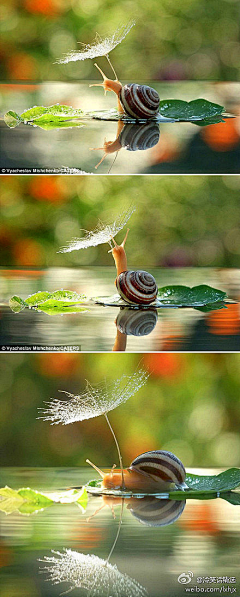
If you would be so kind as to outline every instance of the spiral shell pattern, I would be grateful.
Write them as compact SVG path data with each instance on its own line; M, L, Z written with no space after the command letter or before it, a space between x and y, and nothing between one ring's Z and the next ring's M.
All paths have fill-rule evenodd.
M148 496L141 499L133 498L128 507L134 517L147 526L166 526L171 524L177 520L181 516L186 504L186 500L177 501L165 499L159 499L155 497L150 497Z
M151 476L151 478L158 482L174 483L176 485L180 485L185 482L186 472L182 462L171 452L160 450L147 452L137 457L130 465L130 469L134 468L139 471L147 474Z
M155 280L153 276L147 272L142 270L138 270L134 271L124 271L117 277L116 282L116 286L118 291L120 295L127 303L134 304L138 304L147 305L151 303L156 299L158 290Z
M128 335L139 336L143 336L147 335L151 333L155 327L158 319L157 312L155 309L141 310L134 310L125 308L120 311L117 318L116 323L119 330L123 333Z
M156 116L159 110L160 100L159 96L156 90L146 85L142 85L133 83L123 86L119 94L119 99L122 106L126 114L133 118L138 119L148 119Z
M151 122L139 125L135 124L126 124L121 132L119 136L119 140L122 147L129 151L146 150L153 147L158 143L160 136L160 132L159 125L155 122Z

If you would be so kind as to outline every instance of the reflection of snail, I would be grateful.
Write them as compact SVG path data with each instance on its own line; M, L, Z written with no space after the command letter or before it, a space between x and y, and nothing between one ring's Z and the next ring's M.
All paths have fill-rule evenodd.
M138 337L147 335L151 333L155 327L158 319L157 310L153 308L146 309L142 310L135 310L128 308L121 308L115 322L117 329L116 337L112 351L125 351L127 342L127 335L133 335Z
M105 489L113 489L140 490L147 492L155 492L168 491L175 487L182 488L184 485L186 474L185 468L179 459L171 452L161 450L157 450L144 453L134 459L129 468L122 470L116 470L112 468L111 472L105 474L88 460L86 461L95 468L102 478L102 487Z
M103 147L95 148L93 150L104 150L104 154L102 158L95 168L97 169L98 167L103 161L107 155L119 152L122 147L129 151L147 150L153 147L158 143L160 136L160 131L158 123L154 122L150 122L143 124L124 124L123 121L118 121L117 135L115 141L105 141Z
M87 520L89 521L100 511L107 506L109 506L114 516L114 508L119 505L124 501L125 506L137 520L143 524L154 527L165 526L172 524L181 516L186 504L186 500L180 500L160 499L154 496L151 496L124 498L103 495L101 505L96 510Z
M146 310L135 310L124 308L120 310L120 311L117 317L116 322L117 327L121 333L128 335L140 336L144 336L150 334L155 327L158 319L157 310L153 308Z
M186 500L176 501L178 500L161 499L151 496L146 496L142 499L134 498L130 499L127 508L131 511L132 515L142 523L148 526L166 526L171 524L177 520L181 516L186 504Z
M133 83L122 86L118 79L115 71L109 59L108 59L115 76L115 80L108 79L96 63L95 65L98 69L103 77L103 82L98 84L90 85L93 86L101 86L104 88L105 92L109 90L113 91L118 96L118 111L123 114L124 113L132 118L139 119L147 119L155 117L159 111L160 99L156 90L146 85L137 84Z
M146 271L141 270L131 271L127 269L127 259L124 247L128 233L128 231L121 245L118 245L113 237L112 240L114 246L111 251L117 268L117 277L115 283L119 294L123 300L130 304L147 305L151 304L156 299L158 290L154 277Z

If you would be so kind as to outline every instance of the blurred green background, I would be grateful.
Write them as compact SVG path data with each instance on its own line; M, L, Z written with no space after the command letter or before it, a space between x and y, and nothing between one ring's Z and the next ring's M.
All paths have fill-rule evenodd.
M84 390L87 378L93 384L101 382L105 377L109 383L124 374L132 374L139 365L152 373L148 381L132 398L109 414L110 419L121 447L125 466L129 465L132 459L146 450L165 449L172 451L180 457L186 466L240 466L240 405L239 401L240 385L240 354L170 354L148 353L141 358L136 354L49 354L38 355L20 354L0 355L1 384L0 391L1 418L0 423L0 444L2 456L2 466L58 466L62 467L83 466L87 457L99 466L110 466L118 461L114 442L103 416L65 426L61 425L51 426L49 422L37 420L38 408L51 398L64 398L57 390L63 390L76 394Z
M66 254L57 253L60 247L64 246L72 239L81 235L80 229L93 230L100 219L104 224L109 224L132 204L138 207L129 222L130 232L126 247L127 253L131 267L176 266L204 266L239 267L240 239L240 203L239 199L240 187L240 176L155 176L138 177L134 176L95 177L91 176L2 176L0 182L0 230L1 266L44 266L113 265L112 256L108 254L109 246L106 244ZM126 228L115 237L121 242L125 233Z
M96 78L96 71L91 60L60 65L54 63L62 54L80 48L77 42L92 43L97 32L103 37L113 34L118 26L134 19L137 23L122 44L113 51L112 56L120 79L142 79L177 80L186 79L239 80L240 45L239 22L239 3L235 0L183 0L179 3L172 0L152 0L147 3L143 0L123 0L119 3L108 0L22 0L1 0L1 36L2 80L73 80ZM100 65L106 64L105 59L100 59Z

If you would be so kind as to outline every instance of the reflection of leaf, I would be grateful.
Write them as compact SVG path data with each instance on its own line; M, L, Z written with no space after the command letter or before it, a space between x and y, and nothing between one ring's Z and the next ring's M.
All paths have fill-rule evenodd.
M172 286L168 286L159 288L158 293L158 300L165 304L171 304L181 306L201 306L214 303L215 302L223 301L226 297L226 293L220 290L211 287L207 285L202 285L196 286L192 288L185 286L177 285Z
M210 312L214 310L214 311L222 309L227 309L227 305L223 302L217 302L217 301L214 303L210 303L203 306L200 306L194 307L195 309L204 313L206 313Z
M70 584L68 592L75 588L84 588L87 596L96 597L146 597L148 592L136 581L125 574L122 574L115 565L112 565L106 560L101 559L93 554L87 555L68 549L64 549L63 552L58 552L52 551L53 555L44 557L41 561L46 564L44 568L41 568L41 572L45 572L48 576L47 580L50 580L54 584L58 584L62 582L66 582Z
M224 107L214 103L208 101L204 99L199 99L188 102L180 100L162 100L160 103L160 114L166 117L171 118L188 121L189 120L202 120L206 118L210 118L214 116L222 114Z
M87 310L85 306L82 306L86 299L85 295L80 295L73 291L61 290L50 293L46 291L36 293L30 296L23 301L20 297L14 296L9 300L9 305L11 310L17 313L26 307L33 308L46 313L49 315L57 315L67 313L83 312Z
M228 491L237 487L240 486L240 469L236 468L232 468L223 472L218 475L213 475L201 476L189 473L187 474L186 479L186 483L189 488L198 491L218 491L216 492Z
M104 382L100 384L93 386L88 382L83 392L79 395L75 396L67 392L63 392L69 399L64 401L55 399L50 402L46 402L47 408L41 408L39 409L43 416L39 417L53 422L51 424L63 424L65 425L99 416L113 410L133 396L139 389L145 385L149 376L144 369L140 369L131 375L123 375L118 379L108 385Z
M56 104L48 107L40 106L36 106L25 111L20 115L12 111L7 112L4 117L6 124L11 128L17 126L20 122L37 125L47 130L56 128L78 126L83 126L83 122L73 122L73 119L78 119L82 117L83 112L79 109L75 109L70 106Z
M221 495L222 499L223 499L229 502L230 504L235 505L240 505L240 492L235 492L229 491L231 492L226 492L222 494Z

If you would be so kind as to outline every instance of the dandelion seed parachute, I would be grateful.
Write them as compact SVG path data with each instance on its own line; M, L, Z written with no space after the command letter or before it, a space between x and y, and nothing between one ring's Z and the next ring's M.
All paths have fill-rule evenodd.
M79 239L72 239L66 247L62 247L58 252L63 253L71 252L75 250L85 249L91 246L97 246L100 244L104 244L109 242L110 238L115 236L121 230L122 230L136 209L135 206L131 206L124 212L119 214L112 224L104 225L100 220L97 226L94 231L84 231L86 235Z
M56 62L61 64L70 62L71 61L82 61L88 59L93 59L97 57L103 56L107 56L116 46L120 44L135 24L132 20L127 25L123 25L119 26L112 36L103 39L97 34L93 44L82 44L86 47L81 51L73 51L66 54L61 58L56 61Z
M76 588L83 588L87 591L86 595L93 597L109 597L110 594L113 597L147 597L147 592L139 583L125 574L122 574L115 565L111 565L108 561L100 558L94 555L87 555L68 549L64 549L63 552L51 551L55 555L49 556L45 556L41 561L48 565L40 569L41 572L48 574L48 580L54 584L58 584L64 582L70 583L70 588L67 593Z
M42 414L41 418L46 421L51 421L51 424L61 424L65 425L79 421L88 419L105 414L114 409L134 395L140 388L144 386L147 381L149 375L145 370L141 369L131 375L124 375L120 378L107 386L104 382L96 386L91 386L88 381L84 392L76 396L67 392L64 392L70 399L63 401L56 399L46 403L48 408L40 408L39 410Z

